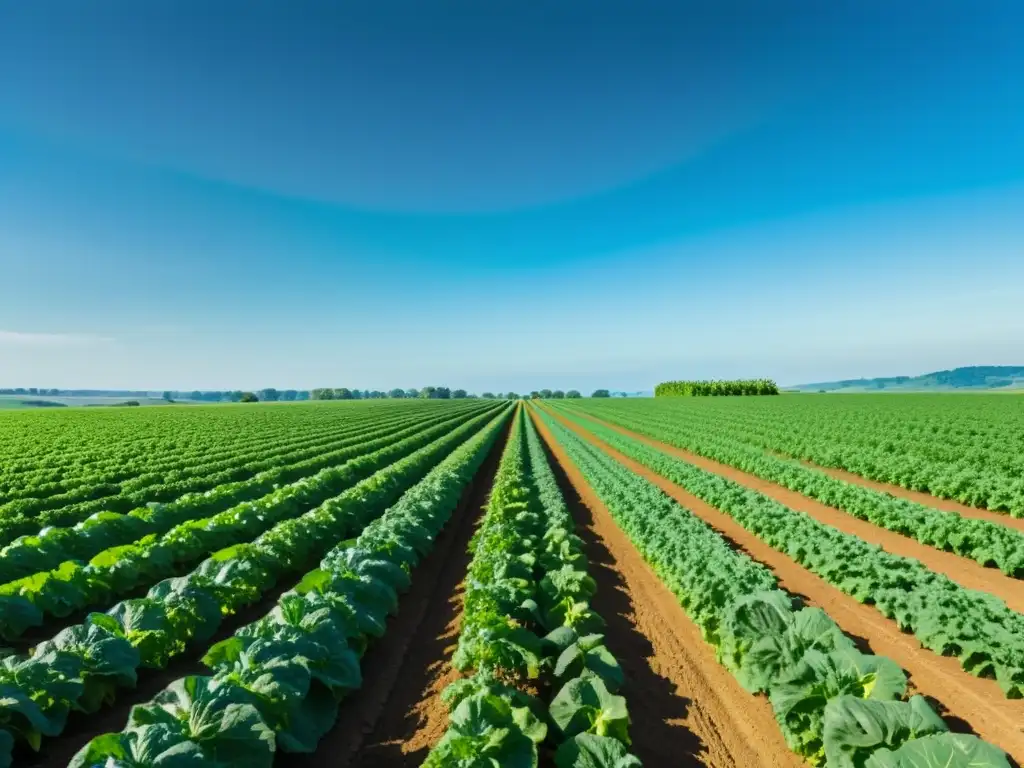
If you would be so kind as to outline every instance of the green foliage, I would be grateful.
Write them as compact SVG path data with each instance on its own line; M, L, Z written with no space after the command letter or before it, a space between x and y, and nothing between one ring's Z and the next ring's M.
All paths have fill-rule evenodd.
M662 382L655 386L655 397L697 396L773 395L779 395L779 389L776 383L769 379L749 379L745 380L703 380Z
M481 441L492 440L509 409L491 406L452 428L450 424L429 429L352 460L365 479L341 493L327 490L325 502L303 513L294 504L282 506L291 514L246 544L229 547L215 553L189 574L158 582L145 597L125 600L37 646L27 657L10 656L2 662L11 670L7 680L0 672L0 687L7 683L3 700L36 702L47 720L33 723L13 722L8 731L36 746L41 735L59 734L70 708L91 712L111 702L118 688L134 686L138 667L163 667L192 643L208 641L224 616L257 601L280 578L323 556L332 543L364 529L407 490L425 477L438 462L450 473L453 466L445 460L472 461L458 445L482 451ZM383 559L352 551L320 562L332 577L304 596L282 597L282 605L248 635L244 648L222 643L211 650L211 658L231 666L226 672L237 686L254 688L247 695L262 723L271 722L278 690L250 669L252 658L239 655L258 640L277 640L297 630L323 629L323 598L336 614L348 604L365 611L366 620L352 631L382 627L385 615L397 607L396 586L407 585ZM312 681L334 693L359 685L358 662L334 623L313 642L305 638L301 653ZM145 726L168 723L134 720L123 739L102 738L88 749L108 749L110 754L128 754L148 743L139 735ZM184 739L207 760L217 763L227 748L208 743L194 730L174 734L169 749ZM418 510L426 499L455 503L458 492L441 493L436 479L415 498ZM249 724L233 698L217 728L226 732L237 717ZM123 570L124 557L100 558L97 566ZM249 744L245 759L261 765L263 747ZM332 482L353 482L352 467L342 468ZM244 732L263 741L261 729L247 725ZM295 647L274 658L296 659ZM293 743L302 743L309 733L292 733ZM191 532L216 532L209 522ZM304 494L313 489L307 482L296 486ZM304 716L295 720L305 725L316 721ZM168 702L156 702L156 709L167 710ZM202 711L217 709L208 701ZM258 692L270 699L251 699ZM208 694L221 689L211 683ZM255 514L251 522L265 523ZM281 662L274 668L285 675Z
M562 765L594 757L586 742L581 752L573 737L592 731L618 744L618 749L601 743L600 751L616 757L608 766L639 764L627 755L629 717L624 698L612 694L623 682L622 670L600 636L589 632L604 623L588 604L597 586L587 573L582 541L573 533L573 523L532 422L527 416L516 421L501 460L485 516L472 543L473 558L467 581L459 643L453 662L457 669L474 674L450 685L443 696L454 710L447 734L433 750L425 765L478 765L470 760L490 753L491 745L515 745L515 752L492 758L504 766L508 759L535 766L538 754L527 742L544 740L542 730L510 720L510 711L537 713L557 726L546 734L561 753ZM521 690L526 680L545 679L554 695L548 710ZM471 701L492 701L494 709L480 708L483 720L467 734L462 709Z
M957 657L964 670L977 676L993 677L1008 698L1024 697L1024 616L1009 609L1003 601L992 595L968 590L948 578L938 577L919 561L891 554L862 540L788 508L762 494L663 453L596 422L588 421L587 426L602 440L730 516L770 546L788 554L795 561L861 602L871 602L882 614L916 636L923 647L942 655Z
M298 588L281 596L274 610L212 647L203 659L211 675L178 679L147 704L135 707L124 731L95 738L77 755L72 765L87 766L130 757L142 765L155 764L160 754L170 761L171 751L207 765L270 765L276 752L312 752L337 718L338 701L361 686L360 657L371 639L383 633L387 616L397 609L397 592L409 588L409 571L431 550L435 538L457 506L462 492L490 449L510 411L506 409L467 439L468 432L416 460L422 479L382 513L366 523L354 542L344 541L325 555L317 568L301 579ZM476 710L467 697L458 720L468 734L487 728L487 717L502 718ZM523 732L543 739L544 724L527 712L511 718ZM171 736L150 730L155 724L168 726ZM345 532L335 528L326 538L344 539ZM145 757L151 762L141 762L141 745L147 745ZM371 501L364 495L351 510ZM389 503L382 498L375 506L378 510ZM491 710L502 705L484 701Z
M767 693L789 747L815 765L843 765L846 758L858 766L905 741L905 747L932 738L942 720L920 700L903 701L907 681L901 669L888 658L862 654L822 610L797 607L793 598L780 590L770 570L734 550L716 531L674 502L648 482L543 413L542 417L644 558L672 591L725 665L748 689ZM908 567L897 558L869 546L826 554L821 548L838 533L719 477L662 454L615 431L586 422L601 439L728 514L766 540L814 570L819 563L826 578L842 579L842 587L884 603L883 595L906 594ZM920 598L920 609L933 612L948 632L956 633L957 617L943 608L949 594ZM972 593L974 601L955 603L956 615L989 610L995 606L978 604L979 593ZM872 583L864 583L856 575L859 568L871 571ZM977 615L972 621L975 631L992 620ZM936 586L953 583L930 576L927 583ZM1013 643L1010 632L999 636L1001 643ZM904 764L879 762L877 768ZM954 761L948 764L967 767L969 762Z
M605 389L597 389L589 396L592 398L610 398L610 394L609 390Z
M816 468L768 453L759 445L746 442L713 414L703 414L703 418L674 409L663 410L634 405L627 412L617 403L614 408L600 411L600 416L623 426L732 466L816 499L873 524L915 539L927 545L973 559L982 565L993 565L1009 576L1024 577L1024 533L991 521L964 517L835 478Z

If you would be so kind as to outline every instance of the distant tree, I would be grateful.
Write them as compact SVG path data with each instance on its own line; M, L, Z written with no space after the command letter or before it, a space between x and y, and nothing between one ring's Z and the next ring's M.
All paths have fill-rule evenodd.
M37 395L38 393L38 388L34 387L32 387L28 389L28 394L33 395Z
M388 392L388 397L395 399L404 399L406 396L406 391L400 388L394 388Z
M419 397L420 393L418 389L414 388L407 389L405 394L406 398L414 399Z
M554 390L551 394L551 399L565 399L565 393L560 390Z
M593 398L606 398L610 397L609 390L605 389L598 389L593 392L591 396Z
M447 387L437 387L435 390L434 397L438 399L451 399L451 390Z
M372 397L372 392L368 390L363 390L362 393L362 398L365 399L371 399Z
M240 397L239 402L244 403L254 403L259 402L259 399L255 393L251 392L243 392Z
M274 388L264 388L258 392L260 402L261 401L268 402L275 402L281 399L279 391Z
M437 388L432 386L428 386L420 389L418 397L422 399L434 399L436 395Z
M540 392L536 391L531 391L530 396L531 399L539 399L540 397Z
M296 400L303 401L308 401L311 397L311 393L308 391L298 391L296 396Z
M311 400L330 400L334 399L334 393L333 389L327 388L316 388L310 391Z
M451 392L451 399L464 399L468 396L466 390L461 389L457 389Z
M516 400L521 399L521 395L518 394L512 391L508 391L510 392L506 393L504 399L511 400Z
M336 388L333 390L334 400L346 400L353 399L352 391L347 388Z
M350 399L355 399L359 400L363 399L363 395L362 391L358 389L351 390Z
M544 399L552 399L552 390L548 389L542 389L540 392L540 397Z
M225 398L231 402L240 402L242 398L244 393L239 390L234 390L236 391L231 391L225 394L228 396Z
M202 392L198 391L199 390L195 390L189 393L189 399L192 400L198 401L203 399Z
M581 393L576 390L569 390L566 394L566 399L577 399L581 398Z
M14 393L14 394L21 395L27 394L26 393L26 389L24 388L19 388L15 388Z
M292 390L288 389L281 392L281 400L290 402L296 400L298 394L296 390Z
M496 397L494 393L489 392L485 392L480 396L484 399L495 399Z
M163 391L162 399L168 402L173 402L174 397L172 392L168 391Z

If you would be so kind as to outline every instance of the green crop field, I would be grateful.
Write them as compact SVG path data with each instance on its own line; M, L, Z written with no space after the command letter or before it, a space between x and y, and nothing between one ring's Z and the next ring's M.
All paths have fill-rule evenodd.
M1024 749L1024 401L992 395L688 396L704 384L678 381L660 398L381 400L214 406L10 410L0 421L0 766L157 766L386 765L438 768L622 768L679 765L811 765L838 768L1008 768Z

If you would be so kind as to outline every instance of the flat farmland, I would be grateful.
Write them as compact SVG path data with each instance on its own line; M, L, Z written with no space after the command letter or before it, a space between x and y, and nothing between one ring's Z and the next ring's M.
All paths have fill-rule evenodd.
M930 395L758 397L397 400L114 410L9 411L0 417L0 766L398 766L616 768L671 766L832 766L836 768L1005 767L1024 761L1024 400L1005 397Z

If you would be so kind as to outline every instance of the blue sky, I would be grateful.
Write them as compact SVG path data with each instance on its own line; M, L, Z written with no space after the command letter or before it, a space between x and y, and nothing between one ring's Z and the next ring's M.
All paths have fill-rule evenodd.
M0 2L0 301L0 386L199 388L353 386L376 388L442 383L474 389L557 387L647 389L662 378L770 375L785 383L869 375L909 374L968 364L1024 364L1024 85L1023 6L1016 2L909 2L875 1L576 2L195 2Z

